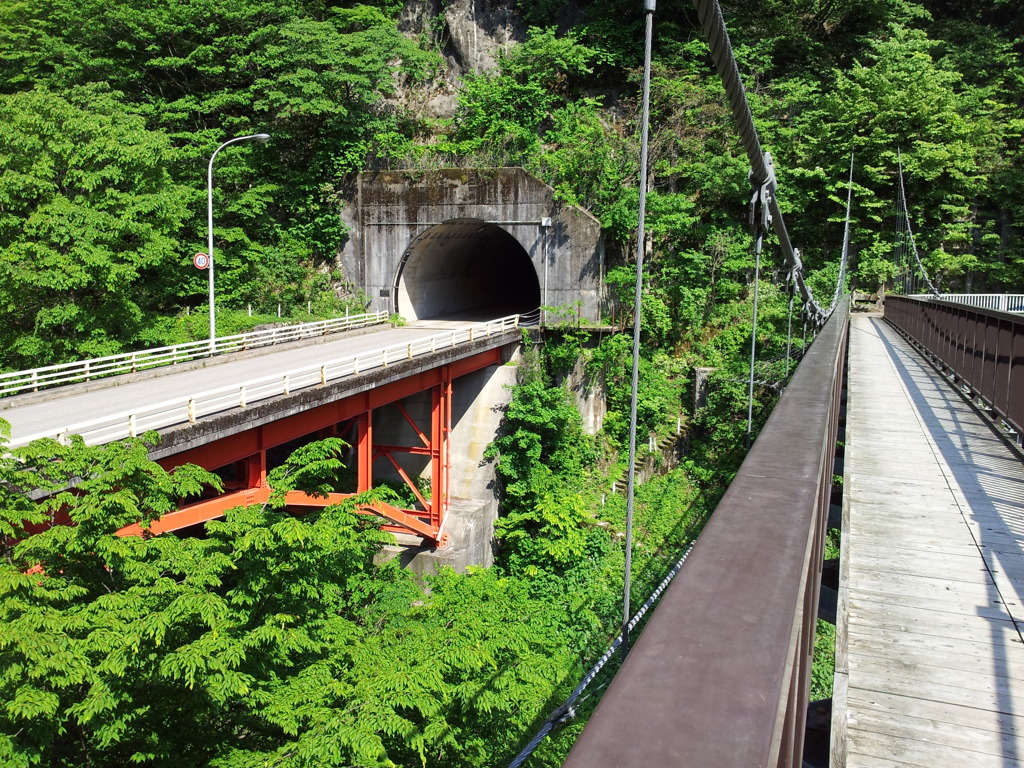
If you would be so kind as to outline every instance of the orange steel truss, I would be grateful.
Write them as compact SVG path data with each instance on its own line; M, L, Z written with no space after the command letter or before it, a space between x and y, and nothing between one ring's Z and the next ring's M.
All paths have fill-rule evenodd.
M233 465L239 469L220 495L190 503L150 524L148 531L153 534L175 531L223 516L227 510L240 506L266 503L272 493L267 481L268 451L300 438L338 434L340 428L348 428L354 423L356 431L357 494L370 489L374 485L373 466L375 458L387 459L417 499L419 508L403 509L380 502L360 506L358 511L386 518L389 529L415 534L442 547L448 540L443 530L444 516L450 504L450 438L452 427L452 381L461 376L501 362L501 349L492 350L353 395L158 460L167 471L189 462L211 470ZM394 404L416 435L417 445L383 445L374 443L373 413L376 409ZM431 493L427 499L395 457L402 453L429 457L431 468ZM428 389L431 393L430 431L422 430L400 401ZM299 492L288 492L287 505L297 507L325 507L352 497L356 493L331 493L325 496L312 496ZM143 535L139 523L118 530L121 536Z

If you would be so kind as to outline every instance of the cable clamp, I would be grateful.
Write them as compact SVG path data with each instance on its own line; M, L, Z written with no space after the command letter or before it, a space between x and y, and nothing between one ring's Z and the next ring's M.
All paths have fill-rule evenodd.
M554 727L560 727L576 716L576 709L574 704L567 702L554 710L548 718L548 721L552 723Z

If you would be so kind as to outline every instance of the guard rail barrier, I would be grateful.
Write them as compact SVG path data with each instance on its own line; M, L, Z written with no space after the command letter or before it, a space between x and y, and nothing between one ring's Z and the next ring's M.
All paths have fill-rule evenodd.
M722 768L726 766L800 768L827 516L831 496L848 327L848 299L844 298L814 341L673 583L666 591L566 760L562 768L618 768L622 766L687 766L691 768Z
M954 303L1006 312L1024 312L1024 294L943 294L935 298L941 301Z
M1019 435L1024 434L1024 316L959 304L931 299L890 296L885 299L884 318L909 338L962 388L987 405Z
M81 435L87 444L100 444L186 423L194 423L201 418L236 408L244 408L256 402L280 395L287 395L304 388L320 385L424 355L505 332L519 327L521 315L513 315L487 322L468 325L383 348L373 352L345 356L263 377L186 396L180 396L138 408L68 425L57 432L52 431L11 438L10 447L16 447L41 438L52 438L64 441L72 434Z
M0 374L0 396L9 395L109 376L136 372L213 356L252 349L285 342L310 338L385 322L389 317L385 311L288 326L217 338L213 342L206 340L41 367L28 370Z

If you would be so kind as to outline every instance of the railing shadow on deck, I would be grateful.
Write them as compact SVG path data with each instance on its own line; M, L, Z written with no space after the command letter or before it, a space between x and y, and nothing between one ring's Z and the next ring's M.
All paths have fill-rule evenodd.
M972 517L976 523L975 540L990 572L1000 572L1013 589L1014 595L1003 594L993 576L990 585L990 606L1003 605L1007 619L997 619L984 615L979 605L978 616L990 622L994 667L992 671L998 703L998 717L1004 733L1012 733L1019 728L1020 709L1010 688L1011 674L1005 636L1008 629L1018 642L1024 643L1020 622L1011 609L1015 604L1018 616L1024 616L1019 606L1024 605L1024 574L1018 570L1024 556L1024 480L1006 477L1006 469L1016 470L1018 478L1024 475L1019 461L996 426L983 419L980 413L971 413L973 430L968 430L960 414L970 400L950 382L940 389L941 399L937 403L923 391L915 378L915 372L891 341L879 334L896 370L943 460L952 474L952 480L970 508L961 510L966 526ZM1003 740L1003 761L1007 768L1019 765L1024 756L1018 751L1016 738ZM913 365L921 375L935 377L938 373L924 357L914 354ZM917 343L919 353L922 342L896 323L907 315L901 312L885 318L897 330ZM977 443L976 429L980 424L991 430L984 443Z
M849 317L847 302L841 304L813 343L714 514L564 763L565 768L686 765L690 768L801 766L801 762L826 523L831 491Z

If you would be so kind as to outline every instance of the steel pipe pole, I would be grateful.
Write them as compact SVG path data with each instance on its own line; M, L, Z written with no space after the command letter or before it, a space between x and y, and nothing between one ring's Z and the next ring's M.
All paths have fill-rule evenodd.
M648 159L649 113L653 22L656 0L643 0L643 9L645 16L645 47L641 128L641 147L638 226L633 339L627 494L623 612L621 653L623 658L629 653L629 624L631 616L631 561L635 474L640 335L641 325L643 273L643 262L645 243L645 217Z
M218 153L228 145L248 140L255 140L263 144L270 139L270 135L263 133L236 137L221 144L211 155L208 165L208 265L209 337L210 352L215 352L216 348L215 293L214 280L214 245L213 222L213 166L214 160Z

